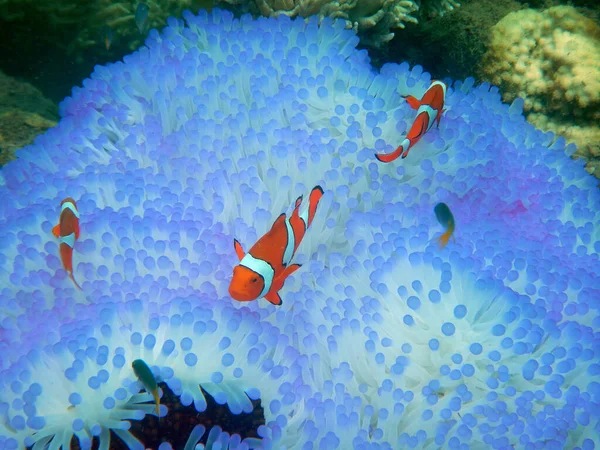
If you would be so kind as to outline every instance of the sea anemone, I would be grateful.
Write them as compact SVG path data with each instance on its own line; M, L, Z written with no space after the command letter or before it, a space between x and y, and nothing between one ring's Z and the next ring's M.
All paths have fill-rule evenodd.
M600 424L600 336L600 261L600 192L561 138L534 129L522 116L522 101L502 105L497 89L485 84L474 87L472 79L451 84L441 125L427 133L405 160L388 164L377 163L373 153L391 151L415 116L402 95L421 96L432 80L419 66L388 64L378 73L371 68L367 53L355 49L358 39L343 21L239 18L215 9L211 14L184 15L186 23L172 18L162 34L152 31L145 47L118 63L99 68L61 104L62 121L3 168L0 190L1 361L0 392L0 447L66 448L74 435L85 448L98 436L100 448L108 448L111 431L133 449L144 445L128 431L129 424L155 408L129 368L132 360L142 357L183 403L202 410L206 404L200 386L235 413L252 409L250 399L262 399L266 424L258 429L261 441L230 436L214 426L206 447L321 448L594 448ZM233 238L249 248L297 198L319 183L326 191L296 259L304 266L285 282L280 308L263 301L238 305L226 293L234 264ZM68 196L78 200L82 236L75 246L74 275L84 290L77 291L62 269L51 228L57 219L59 201ZM432 210L440 200L448 204L456 220L455 241L440 251L435 238L442 231ZM206 430L200 425L191 433L186 448L193 448Z

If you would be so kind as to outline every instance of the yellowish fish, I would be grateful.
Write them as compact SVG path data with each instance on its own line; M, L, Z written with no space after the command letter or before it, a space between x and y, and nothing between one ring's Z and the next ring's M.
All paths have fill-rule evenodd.
M141 34L144 34L146 29L146 24L148 19L149 11L149 6L144 3L140 3L137 7L135 13L135 22L138 29Z
M107 25L106 24L103 28L103 32L102 33L104 40L105 46L107 51L110 50L111 42L112 44L113 36L112 29Z
M455 242L453 235L455 228L455 223L453 215L448 206L444 203L438 203L434 208L435 215L438 221L446 230L438 239L438 244L440 248L444 248L447 244L451 236Z
M160 417L159 410L160 412L160 401L157 383L153 373L149 367L142 359L137 359L132 362L132 367L135 374L144 387L146 391L152 395L154 399L156 406L156 411L157 417Z

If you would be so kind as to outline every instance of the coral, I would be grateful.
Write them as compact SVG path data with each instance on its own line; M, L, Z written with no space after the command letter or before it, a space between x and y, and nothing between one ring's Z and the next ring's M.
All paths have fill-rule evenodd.
M482 62L481 69L484 77L501 87L505 100L510 101L518 96L524 98L526 111L531 122L543 129L561 133L577 144L578 154L588 158L599 150L600 144L597 131L600 118L600 26L570 6L556 6L543 11L527 9L509 14L493 28L491 45ZM595 137L592 142L586 140L591 136Z
M85 17L93 6L93 2L89 2L84 0L60 0L49 2L42 2L31 0L0 0L0 18L8 21L19 20L30 15L43 15L53 26L57 27L76 24L81 21L82 17Z
M14 152L21 147L31 144L36 136L50 128L56 125L56 122L46 119L38 114L29 112L19 111L13 111L0 114L0 167L14 158Z
M7 75L0 71L0 114L11 112L16 110L26 112L35 113L48 120L55 121L58 119L58 112L56 104L49 100L36 88L30 84L16 79Z
M429 1L425 0L421 2L420 10L421 8L420 15L429 18L438 17L442 17L447 13L453 11L461 6L461 3L456 0L447 0Z
M476 73L491 37L491 28L502 18L512 11L519 10L522 6L515 0L464 0L461 7L447 14L420 21L419 26L410 27L399 31L386 49L385 62L393 59L421 65L429 69L433 77L442 78L450 75L455 78L464 79ZM423 10L422 15L428 15Z
M258 397L264 407L265 425L258 428L262 448L569 448L589 448L598 442L600 287L600 192L562 139L538 130L524 120L521 100L504 105L496 88L467 81L451 83L440 128L428 132L402 164L378 164L373 153L392 150L415 116L402 95L421 96L432 80L419 66L389 64L375 73L365 50L357 50L358 36L341 20L292 20L286 16L256 20L213 9L212 14L185 15L185 21L171 19L162 34L152 31L145 47L115 64L100 67L60 105L61 121L2 169L0 213L0 443L8 449L35 442L59 444L74 437L87 448L95 435L106 446L112 432L132 448L142 448L128 425L154 409L149 395L140 393L129 364L141 356L185 405L206 408L201 387L234 412L249 411ZM234 264L233 238L251 245L296 198L318 183L326 190L317 214L297 253L302 268L286 281L281 308L262 301L239 305L226 295ZM57 219L59 201L67 195L76 198L81 216L81 236L75 247L75 275L84 290L76 291L61 268L51 229ZM441 231L432 209L440 200L448 204L456 220L456 242L439 251L434 240ZM246 448L260 444L212 428L205 447ZM193 448L206 430L197 424L184 447ZM171 413L163 403L160 415Z
M140 0L125 0L118 2L110 0L99 0L94 3L94 10L86 16L86 27L83 27L72 47L80 50L87 47L100 46L103 41L102 28L106 25L110 26L116 39L123 45L133 50L139 47L145 39L146 35L141 35L135 23L135 12ZM147 30L154 28L161 29L166 23L166 19L170 16L179 17L184 10L188 9L195 12L202 7L211 7L213 3L206 0L148 0L144 2L149 6L147 25Z
M28 83L19 81L0 72L0 166L13 159L13 154L16 149L32 143L34 138L39 134L54 126L58 117L56 105L44 97L41 92Z
M222 0L230 5L237 11L248 12L266 17L274 17L285 15L293 18L298 16L306 18L317 15L321 21L325 17L345 19L347 28L351 28L358 32L362 43L366 45L379 46L394 38L394 34L391 30L395 28L404 28L404 23L417 23L417 19L413 14L420 8L415 0L380 0L370 1L348 0L307 0L295 2L291 1L265 0ZM446 0L441 0L440 5L444 4Z
M104 44L103 27L108 24L113 31L113 55L118 54L122 48L127 48L131 51L139 47L147 37L139 33L134 21L135 11L141 0L125 0L117 2L110 0L100 0L94 1L76 0L37 1L25 0L0 0L0 18L8 23L21 21L28 25L25 30L17 29L25 38L30 35L32 25L48 36L44 43L47 48L59 47L80 65L91 52L97 56L105 56ZM213 3L208 0L144 0L149 7L147 29L164 27L168 16L180 16L185 9L196 11L200 8L211 8ZM118 48L118 53L114 48Z
M324 17L336 19L340 18L346 20L346 28L351 28L358 32L362 44L374 48L381 47L395 37L393 30L402 29L409 23L418 24L418 17L440 17L460 6L459 2L455 0L377 0L371 1L349 0L303 0L299 1L261 0L221 0L221 2L229 5L234 12L250 12L255 16L274 17L285 15L293 18L318 16L321 21Z

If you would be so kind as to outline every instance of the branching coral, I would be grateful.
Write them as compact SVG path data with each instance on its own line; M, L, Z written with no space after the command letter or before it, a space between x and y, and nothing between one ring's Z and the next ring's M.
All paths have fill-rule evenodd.
M347 28L352 28L361 35L361 41L366 44L380 45L392 39L394 35L391 29L396 28L403 28L405 23L411 22L416 24L417 20L413 15L419 8L417 3L413 0L381 0L371 1L349 0L312 0L298 1L254 0L247 1L233 0L222 0L240 11L245 11L268 17L274 17L285 15L293 18L298 16L306 18L317 15L321 21L325 17L345 19Z
M522 117L522 101L502 105L497 89L467 81L450 83L443 121L417 144L402 164L379 165L373 153L392 150L415 116L402 95L422 96L432 79L418 66L388 64L377 74L344 21L292 20L287 16L257 20L216 10L171 21L162 34L151 32L147 45L117 64L101 67L61 104L62 121L4 168L0 188L0 314L0 442L7 448L37 442L62 442L75 434L85 448L91 435L114 430L135 449L125 423L152 409L149 396L138 398L128 363L141 356L185 403L204 408L200 385L239 413L260 396L266 423L259 430L263 448L545 448L589 448L597 441L599 385L600 267L600 192L563 140L537 130ZM281 308L262 301L238 305L226 294L235 258L233 237L251 245L292 202L317 183L325 189L317 214L297 253L302 268L286 281ZM66 195L76 198L81 216L81 237L75 247L75 275L84 290L76 291L61 268L51 231L59 203ZM449 204L457 221L456 241L440 252L434 240L440 230L432 209L439 200ZM186 448L194 448L202 427L191 434ZM210 444L221 437L216 427Z
M461 5L455 0L379 0L372 1L358 0L297 0L293 1L267 0L220 0L232 6L236 11L249 12L267 17L276 17L280 15L285 15L291 17L303 17L318 16L321 21L325 17L336 19L340 18L346 20L346 28L351 28L358 32L362 44L378 47L390 41L394 36L393 29L404 28L406 23L418 23L418 16L431 17L441 16Z
M460 2L456 0L447 0L431 1L423 0L420 5L420 13L422 16L431 18L434 17L440 17L453 10L461 6Z
M502 88L506 101L519 97L525 98L525 111L529 113L529 120L540 128L560 133L577 144L579 154L589 157L600 155L600 132L598 126L600 119L600 27L593 21L584 16L571 6L558 6L542 11L527 9L509 14L493 28L490 47L482 62L482 70L485 77Z

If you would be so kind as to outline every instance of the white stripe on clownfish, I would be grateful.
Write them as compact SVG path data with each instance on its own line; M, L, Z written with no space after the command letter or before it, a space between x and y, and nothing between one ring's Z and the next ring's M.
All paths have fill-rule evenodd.
M308 229L309 213L310 205L308 201L303 211L300 213L299 214L300 219L303 221L304 225L304 230Z
M264 297L269 291L271 287L275 273L273 267L267 262L261 259L255 258L248 251L245 255L240 262L239 265L244 266L251 270L263 278L264 285L260 297Z
M441 87L443 91L444 99L446 94L447 88L446 84L444 82L437 80L439 81L436 81L432 82L428 89L428 90L432 88L430 87L437 86L441 86Z
M79 219L80 217L79 213L77 209L74 204L70 202L66 202L62 204L61 209L61 214L65 209L69 209L75 216L75 217Z
M422 105L418 108L417 113L417 118L420 114L425 113L427 113L428 117L428 122L427 127L426 131L424 129L422 134L424 134L431 129L438 113L439 112L431 107L432 106L426 105Z
M59 239L59 243L61 244L65 244L72 248L74 247L75 242L76 238L75 237L75 233L72 233L66 236L60 236Z
M289 217L286 217L285 222L287 234L287 244L283 254L282 261L283 266L287 266L291 260L294 254L295 242L295 238L293 228L290 222Z

